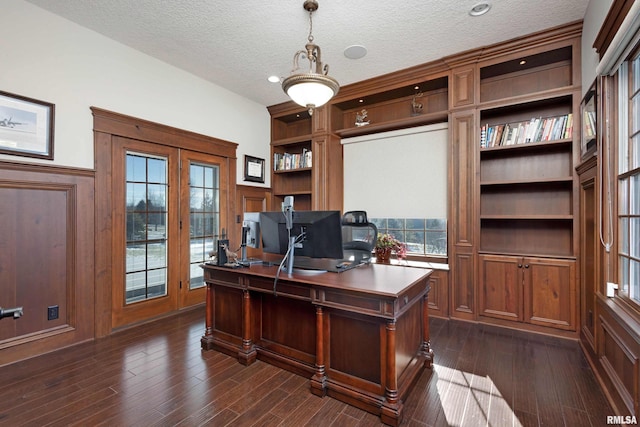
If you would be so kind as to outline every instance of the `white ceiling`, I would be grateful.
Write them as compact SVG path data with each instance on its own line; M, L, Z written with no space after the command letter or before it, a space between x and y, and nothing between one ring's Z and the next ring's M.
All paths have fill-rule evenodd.
M309 30L308 13L302 8L303 0L249 1L227 0L26 0L34 4L131 47L267 106L289 100L279 85L266 81L271 74L285 77L290 74L294 52L304 48ZM489 0L493 7L485 16L471 17L467 12L481 0L319 0L319 9L313 14L313 33L316 43L321 47L323 63L330 65L329 74L344 85L431 61L456 53L506 40L566 23L583 19L589 0ZM364 45L369 53L359 60L346 59L342 51L352 44Z

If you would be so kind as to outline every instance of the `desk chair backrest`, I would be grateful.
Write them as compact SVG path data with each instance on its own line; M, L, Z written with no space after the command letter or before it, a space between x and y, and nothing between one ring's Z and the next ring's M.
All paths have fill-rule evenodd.
M349 211L344 213L342 220L342 234L344 257L346 259L352 256L356 262L366 262L370 260L374 248L377 240L377 227L372 223L368 222L366 211Z

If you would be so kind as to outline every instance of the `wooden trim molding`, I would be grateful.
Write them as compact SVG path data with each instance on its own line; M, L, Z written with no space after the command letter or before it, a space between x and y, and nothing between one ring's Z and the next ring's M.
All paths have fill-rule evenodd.
M606 52L624 20L625 19L635 0L614 0L597 36L596 37L593 46L601 59Z
M214 153L219 156L232 158L236 158L236 151L238 144L228 141L188 131L149 121L105 110L95 107L90 107L94 117L94 132L100 132L153 143L207 153ZM188 141L188 146L184 146L185 141Z

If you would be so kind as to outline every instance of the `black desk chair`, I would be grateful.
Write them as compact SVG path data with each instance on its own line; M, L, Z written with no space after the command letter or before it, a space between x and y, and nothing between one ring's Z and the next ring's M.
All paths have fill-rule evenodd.
M372 252L376 244L378 231L375 224L368 222L366 211L348 211L343 214L342 221L342 234L344 258L349 260L352 256L355 264L369 262L372 256Z

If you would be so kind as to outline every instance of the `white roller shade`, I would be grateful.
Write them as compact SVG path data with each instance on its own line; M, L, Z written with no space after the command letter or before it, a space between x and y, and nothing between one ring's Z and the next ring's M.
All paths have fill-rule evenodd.
M370 135L342 139L344 158L344 210L367 210L369 217L404 218L447 218L447 153L448 127L447 123L437 124Z
M635 0L617 32L599 63L596 70L598 75L612 75L616 72L623 61L627 58L631 51L640 40L640 2Z

